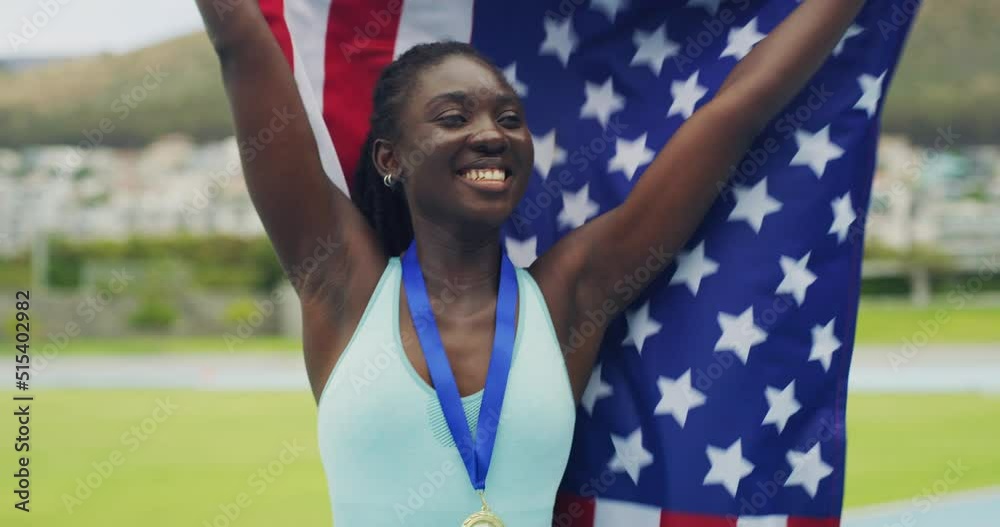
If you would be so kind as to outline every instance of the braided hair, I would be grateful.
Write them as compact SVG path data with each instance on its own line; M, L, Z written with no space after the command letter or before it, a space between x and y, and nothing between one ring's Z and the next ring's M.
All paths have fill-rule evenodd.
M400 133L400 116L419 74L425 69L439 64L449 57L455 55L466 56L477 60L494 72L501 82L506 83L503 73L488 59L469 44L452 41L417 44L383 69L374 89L369 132L361 151L361 158L354 177L351 198L375 231L387 256L395 256L406 250L413 238L413 230L405 194L401 184L386 187L373 159L374 146L377 139L398 140Z

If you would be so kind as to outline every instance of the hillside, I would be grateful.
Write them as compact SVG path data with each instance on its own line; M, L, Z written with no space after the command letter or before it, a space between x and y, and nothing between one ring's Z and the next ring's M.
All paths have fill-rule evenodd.
M124 55L95 57L32 69L18 73L0 73L0 131L0 145L7 146L46 143L76 144L85 139L83 131L97 128L102 119L108 118L116 128L101 143L106 146L129 146L146 143L165 133L182 132L199 139L220 138L231 134L231 120L220 77L216 58L205 35L197 33ZM157 78L146 70L158 70L163 78ZM149 96L140 102L132 96Z
M932 143L938 134L937 129L952 127L964 143L1000 143L1000 69L1000 59L996 56L1000 48L1000 35L995 22L1000 19L1000 2L976 0L924 0L924 4L910 38L886 104L884 127L886 131L903 133L922 143Z
M78 143L84 139L83 131L97 127L102 118L110 118L116 129L101 141L105 146L128 146L146 143L165 133L181 132L200 140L216 139L231 134L231 124L215 58L205 35L196 33L126 55L88 58L13 73L0 71L0 147L45 143ZM995 30L995 21L1000 19L1000 3L977 0L925 1L890 94L884 121L885 131L906 134L918 142L932 143L939 128L952 127L963 143L1000 143L1000 60L994 56L1000 48L1000 31ZM149 75L146 68L158 66L165 76L162 80L146 79L152 96L131 108L121 94L131 92Z

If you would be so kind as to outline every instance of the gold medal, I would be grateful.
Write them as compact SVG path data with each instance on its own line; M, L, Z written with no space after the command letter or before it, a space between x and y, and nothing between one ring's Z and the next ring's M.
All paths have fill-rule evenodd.
M484 491L480 490L478 493L482 502L482 510L472 514L463 522L462 527L505 527L501 519L491 511L486 501Z

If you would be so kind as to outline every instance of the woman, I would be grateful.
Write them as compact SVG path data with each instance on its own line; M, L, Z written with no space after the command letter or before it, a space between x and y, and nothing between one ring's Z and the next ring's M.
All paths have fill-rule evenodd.
M465 44L450 43L419 45L384 70L375 89L371 132L364 149L352 201L331 184L324 172L289 69L255 4L240 1L219 13L211 0L197 0L220 60L240 142L268 127L274 112L287 109L295 116L267 147L242 152L245 175L252 199L281 262L298 293L303 314L305 360L319 415L320 444L337 527L473 525L549 526L556 491L568 457L577 402L586 386L607 324L641 292L616 290L615 283L646 264L650 254L673 254L683 247L724 185L729 172L767 122L798 93L828 55L860 9L863 0L807 0L735 67L713 99L687 120L649 166L625 202L564 237L527 269L513 270L501 247L500 230L525 192L533 164L533 146L520 100L496 67ZM585 339L578 330L596 310L609 316ZM321 262L299 273L307 257Z

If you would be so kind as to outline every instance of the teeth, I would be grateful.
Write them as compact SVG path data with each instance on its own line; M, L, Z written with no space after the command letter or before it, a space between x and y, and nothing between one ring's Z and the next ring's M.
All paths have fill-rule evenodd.
M480 180L495 181L503 181L505 177L504 171L500 169L492 168L490 169L474 169L465 171L461 173L461 176L467 179L476 181Z

